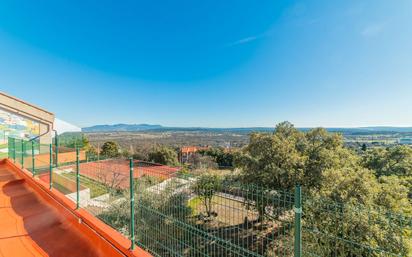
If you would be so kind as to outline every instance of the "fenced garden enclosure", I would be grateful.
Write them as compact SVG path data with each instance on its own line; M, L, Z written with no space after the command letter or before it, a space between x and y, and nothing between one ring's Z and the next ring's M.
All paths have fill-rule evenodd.
M412 256L412 218L407 216L357 204L341 204L312 195L297 185L293 193L279 188L268 188L243 184L235 179L206 174L195 175L182 173L178 168L123 158L107 159L96 159L86 155L84 149L59 147L55 145L42 145L37 142L8 138L9 158L22 167L32 172L34 177L49 183L51 190L58 190L76 203L79 208L84 208L106 223L130 238L132 248L136 245L156 256L315 256L323 257L328 256Z

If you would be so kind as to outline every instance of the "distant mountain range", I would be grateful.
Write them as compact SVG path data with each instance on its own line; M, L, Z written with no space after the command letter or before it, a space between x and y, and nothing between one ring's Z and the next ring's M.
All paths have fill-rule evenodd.
M164 132L169 131L188 131L211 132L228 132L245 133L249 133L253 131L260 132L269 132L275 129L272 127L257 127L235 128L217 128L195 127L168 127L160 125L144 124L115 124L111 125L97 125L89 127L82 128L82 132L127 132L150 131ZM346 128L327 128L328 131L333 132L339 132L344 134L385 133L412 133L412 127L399 127L377 126L372 127ZM298 128L304 132L312 128Z
M113 125L97 125L89 127L82 128L83 133L84 132L107 132L126 131L141 131L159 129L163 128L164 127L160 125L142 124L115 124Z
M253 131L273 131L274 128L264 127L237 128L217 128L195 127L168 127L160 125L142 124L115 124L111 125L97 125L89 127L82 128L82 132L126 132L149 131L217 131L235 131L239 132L244 131L248 132Z

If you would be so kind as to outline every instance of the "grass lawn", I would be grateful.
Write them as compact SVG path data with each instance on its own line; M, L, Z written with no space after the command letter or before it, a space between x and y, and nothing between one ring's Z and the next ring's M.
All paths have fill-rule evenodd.
M71 191L64 187L64 186L57 183L53 183L53 188L60 192L61 193L65 194L66 195L72 193Z
M281 222L272 221L268 220L264 222L257 222L258 214L255 210L250 210L240 201L228 196L215 195L212 199L212 208L213 217L207 218L195 219L194 221L199 228L207 231L218 237L236 244L252 251L261 251L266 248L266 244L273 244L274 241L272 237L277 233L286 233L285 231L281 232L277 232L277 229L281 226ZM202 214L205 218L206 212L202 199L199 197L195 197L190 200L188 204L192 209L192 215L198 215ZM224 251L215 256L225 255ZM287 247L290 246L289 240L286 240ZM281 243L285 243L283 239ZM272 256L279 256L273 254Z
M80 182L81 186L85 187L90 189L90 197L93 198L103 195L109 192L108 187L103 184L86 176L80 175ZM73 181L76 181L76 174L74 173L63 173L61 175Z
M200 209L202 204L203 204L201 199L199 198L201 197L195 197L190 200L189 199L188 205L191 209L192 210L192 214L196 215L199 214L199 207Z
M214 224L219 226L224 224L227 225L234 225L243 223L246 216L249 220L253 220L257 219L257 213L252 210L248 210L243 203L236 200L234 200L220 196L215 195L212 199L212 211L217 213L217 215L214 219ZM188 206L192 209L192 214L194 215L203 214L207 213L202 200L200 197L195 197L188 202Z

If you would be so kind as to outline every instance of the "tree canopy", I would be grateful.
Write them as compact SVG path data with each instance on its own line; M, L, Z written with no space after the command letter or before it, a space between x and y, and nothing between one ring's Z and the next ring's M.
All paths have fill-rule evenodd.
M212 199L214 195L221 187L221 183L220 179L218 175L209 173L206 173L199 176L193 186L194 191L202 201L203 204L205 208L207 217L211 216L213 211L212 208Z
M412 149L408 146L402 145L388 148L374 148L368 151L363 157L363 162L364 166L370 169L375 171L378 177L383 176L395 175L400 176L412 176Z
M344 146L341 135L327 132L324 128L317 128L304 132L297 130L290 122L284 122L277 125L274 133L255 133L250 136L250 142L235 160L236 165L241 171L241 180L246 183L252 183L273 190L292 190L295 185L299 184L303 186L305 194L313 200L304 202L305 215L303 221L309 231L317 231L340 238L349 238L365 245L378 245L391 252L408 253L412 252L412 243L410 239L395 238L393 232L402 230L402 222L394 221L387 213L400 213L407 215L412 215L412 206L408 198L408 190L410 193L410 173L412 169L412 151L409 147L401 146L388 149L379 149L367 150L366 154L362 157ZM337 246L335 241L317 236L312 237L308 232L305 239L308 242L315 240L313 252L318 252L322 256L330 256L335 254L339 256L362 256L368 253L368 249L361 247L353 247ZM262 207L258 200L250 199L256 203L255 207L261 216L270 210L266 204ZM404 231L405 235L410 235L410 231ZM389 224L392 228L388 229Z
M221 147L212 147L204 150L200 150L199 153L200 154L204 156L210 156L217 163L219 167L232 167L233 165L234 155L233 153L229 151L225 151L225 149Z
M242 169L243 173L243 178L245 182L251 183L272 188L292 189L296 184L300 184L309 188L319 188L322 178L322 174L328 169L339 168L343 166L354 166L357 161L356 157L347 149L343 147L343 140L340 135L328 133L325 129L319 128L314 129L307 132L302 132L293 127L292 123L284 122L277 125L273 134L263 133L255 133L251 135L249 144L235 160L236 166Z
M148 161L153 162L165 165L172 166L178 166L179 164L178 160L178 156L175 150L171 148L163 146L159 146L155 148L148 154Z
M119 148L118 144L117 143L112 141L109 141L104 143L101 150L100 155L110 158L117 157L120 155Z

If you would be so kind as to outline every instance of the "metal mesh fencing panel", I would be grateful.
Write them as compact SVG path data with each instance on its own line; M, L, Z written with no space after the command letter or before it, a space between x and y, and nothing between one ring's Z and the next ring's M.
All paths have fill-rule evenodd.
M66 146L53 145L53 153L54 153L53 157L55 166L59 167L60 166L66 166L75 164L76 162L77 155L76 150L78 148L64 147ZM79 154L79 158L81 161L85 160L85 151L82 149L80 149Z
M15 141L15 163L21 165L19 166L23 165L23 159L24 159L22 155L24 153L23 148L23 140L21 139L16 138L14 141Z
M9 159L14 161L15 159L15 138L9 137L8 140L8 157Z
M302 227L303 235L302 239L304 256L395 256L412 256L412 218L407 216L393 213L380 209L375 209L357 204L341 204L317 197L306 197L303 202L303 208Z
M65 175L76 182L77 176L77 167L78 169L80 190L79 195L79 206L85 209L105 223L119 231L126 236L129 236L130 216L130 206L129 195L130 175L129 159L118 158L99 161L92 161L84 159L77 164L72 164L60 165L58 169L72 170L73 172ZM115 206L120 208L113 208Z
M77 203L77 190L76 171L72 167L68 167L60 166L58 167L53 167L52 172L51 179L52 177L52 186L53 190L56 190L63 194L75 203ZM85 191L86 189L80 186L79 190L79 194L82 195L86 193Z
M136 191L135 195L136 201L136 243L156 256L293 256L293 194L283 191L268 190L260 187L216 180L212 177L190 176L171 171L170 167L145 163L137 163Z
M24 158L24 167L34 175L35 169L34 159L36 148L36 143L33 139L32 141L24 141L24 147L25 151Z
M32 172L35 177L49 184L50 184L50 172L52 168L53 162L53 154L51 145L45 144L41 144L38 142L36 142L34 148L34 154L32 162L33 160L33 165L34 167Z

